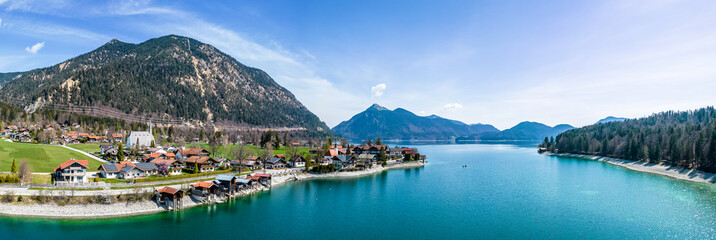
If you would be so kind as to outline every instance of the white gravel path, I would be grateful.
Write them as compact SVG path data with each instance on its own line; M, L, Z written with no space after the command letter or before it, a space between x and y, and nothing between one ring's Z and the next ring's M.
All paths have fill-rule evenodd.
M104 163L108 163L109 162L105 160L88 153L87 152L72 148L65 145L58 145L60 146L67 149L81 153L93 159Z

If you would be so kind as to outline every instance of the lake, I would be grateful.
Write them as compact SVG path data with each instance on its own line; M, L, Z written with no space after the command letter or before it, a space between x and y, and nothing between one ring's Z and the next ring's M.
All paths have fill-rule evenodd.
M459 145L418 145L420 152L427 155L429 164L422 168L394 170L360 178L333 180L315 180L283 184L270 191L235 200L228 203L144 216L101 220L55 220L0 217L0 239L285 239L505 239L635 239L716 239L716 189L713 185L687 182L651 174L636 172L600 162L538 155L533 144L520 145L504 144L463 144Z

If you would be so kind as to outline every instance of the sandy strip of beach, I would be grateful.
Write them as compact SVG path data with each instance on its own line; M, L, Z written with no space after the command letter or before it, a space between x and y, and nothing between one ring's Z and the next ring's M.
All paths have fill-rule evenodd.
M168 210L164 206L160 206L154 201L143 200L135 202L119 202L111 204L97 204L67 205L61 206L54 204L31 204L9 203L0 203L0 215L6 215L28 217L81 219L86 218L105 218L138 215L149 214ZM363 176L373 174L392 169L421 167L426 163L418 162L412 162L410 163L390 164L385 167L379 166L367 170L351 172L339 172L323 174L291 174L272 177L272 186L278 186L285 183L293 181L326 178L346 178ZM188 196L183 198L183 209L206 204L206 203L194 201ZM241 191L236 197L241 197L265 190L265 188L254 189ZM108 190L115 194L121 191ZM121 194L128 193L125 189ZM112 195L108 192L105 192L106 195ZM92 195L88 193L85 195Z
M663 165L620 159L599 156L563 153L544 153L545 155L561 157L567 157L593 160L603 162L636 171L661 175L677 179L703 183L716 183L716 174L695 170Z

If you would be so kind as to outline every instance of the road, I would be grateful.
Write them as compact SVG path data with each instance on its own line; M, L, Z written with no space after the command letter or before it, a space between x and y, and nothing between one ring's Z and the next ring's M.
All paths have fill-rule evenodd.
M65 145L60 145L60 146L65 148L71 150L81 153L91 158L104 163L109 163L109 162L105 160L88 153L80 150L69 147Z

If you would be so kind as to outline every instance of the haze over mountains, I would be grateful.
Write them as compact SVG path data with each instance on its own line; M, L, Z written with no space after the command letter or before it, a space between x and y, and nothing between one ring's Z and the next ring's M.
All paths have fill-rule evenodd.
M111 117L117 117L118 112L131 116L176 119L189 125L209 127L220 122L244 126L287 127L330 132L328 127L295 98L292 93L278 84L264 71L243 65L230 56L209 45L190 38L172 35L147 40L139 44L126 43L115 39L94 50L50 67L32 70L27 72L0 74L0 100L30 110L43 106L60 106L65 108L75 106L100 108Z
M333 131L349 139L359 140L364 139L373 139L377 137L387 140L524 140L541 140L545 137L554 136L560 133L575 128L569 125L563 124L552 127L537 122L523 122L509 129L501 131L489 124L466 124L459 121L447 119L434 115L423 117L401 108L390 110L375 103L371 107L334 127Z

